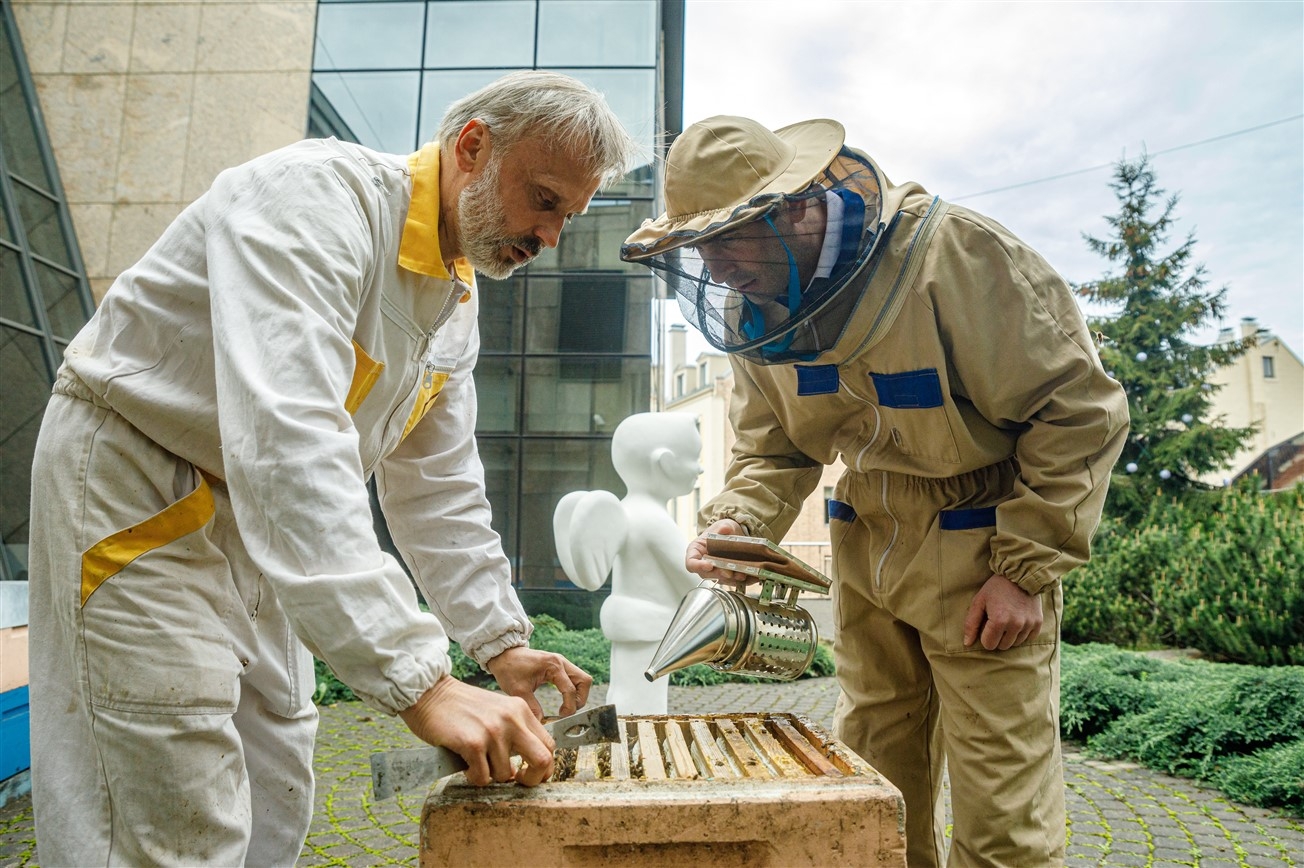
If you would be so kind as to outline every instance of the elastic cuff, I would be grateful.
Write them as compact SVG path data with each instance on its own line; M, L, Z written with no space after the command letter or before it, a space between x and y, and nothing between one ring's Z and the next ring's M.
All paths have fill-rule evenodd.
M1045 590L1058 584L1060 579L1048 576L1049 571L1044 569L1026 571L1019 575L1013 571L1005 572L995 571L995 575L1003 575L1027 593L1033 596L1037 596Z
M503 652L511 648L529 645L529 634L513 631L502 635L492 640L473 648L462 648L483 670L487 671L487 663Z
M768 528L754 516L740 509L732 507L724 507L710 514L708 518L700 525L699 532L703 532L714 523L722 519L731 519L742 526L744 536L768 536Z
M405 682L401 687L397 684L391 685L391 689L381 696L366 693L355 688L351 688L358 699L370 707L388 715L394 715L412 706L431 688L445 676L451 674L452 663L446 652L427 674L433 676L429 683L415 682Z

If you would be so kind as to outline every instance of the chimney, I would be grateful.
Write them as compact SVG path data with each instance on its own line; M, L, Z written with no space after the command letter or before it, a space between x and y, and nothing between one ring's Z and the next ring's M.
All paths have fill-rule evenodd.
M1241 332L1241 338L1253 338L1259 331L1259 326L1255 317L1243 317L1240 322Z
M673 372L684 366L686 362L686 348L687 326L681 323L677 323L670 326L669 373L673 374Z

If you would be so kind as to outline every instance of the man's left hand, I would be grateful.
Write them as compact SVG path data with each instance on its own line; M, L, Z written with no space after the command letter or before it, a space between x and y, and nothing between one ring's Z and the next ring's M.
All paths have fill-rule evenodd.
M532 649L526 646L516 646L505 651L488 661L487 668L504 692L524 699L536 717L542 719L544 715L542 707L534 695L535 690L545 684L552 684L561 692L562 702L559 712L561 717L575 713L586 704L593 678L560 654Z
M993 575L976 594L969 608L964 624L964 644L967 648L980 638L982 646L989 651L999 650L1003 651L1022 644L1039 634L1044 618L1040 596L1032 596L1002 575Z

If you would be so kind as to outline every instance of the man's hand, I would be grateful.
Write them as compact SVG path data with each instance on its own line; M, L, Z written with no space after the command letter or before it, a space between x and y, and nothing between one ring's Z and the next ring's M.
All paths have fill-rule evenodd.
M741 589L750 582L759 581L757 577L717 567L715 564L705 559L707 552L706 534L742 535L746 531L737 521L730 519L721 519L710 526L697 538L688 544L685 559L685 567L689 572Z
M412 732L424 741L449 748L461 756L469 765L464 774L473 786L487 786L491 781L503 782L514 780L526 786L534 786L552 775L555 742L522 699L502 695L463 683L445 675L413 705L398 713ZM513 768L512 755L519 755L524 761L519 770Z
M516 646L505 651L488 661L486 666L504 692L524 700L536 718L543 719L543 709L534 695L535 690L545 684L553 684L560 692L563 699L558 713L564 717L575 713L586 704L593 678L560 654L535 650L525 646Z
M964 624L964 644L967 648L980 638L983 647L988 650L1005 650L1022 644L1039 633L1044 618L1040 597L1029 594L1002 575L993 575L976 594L969 608Z

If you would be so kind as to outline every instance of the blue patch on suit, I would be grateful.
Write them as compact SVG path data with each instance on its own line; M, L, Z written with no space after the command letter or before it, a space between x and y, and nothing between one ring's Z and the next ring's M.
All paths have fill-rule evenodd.
M921 370L892 374L870 373L877 391L879 404L885 407L905 409L921 409L939 407L943 404L940 380L936 369L925 369Z
M796 365L798 384L797 395L806 396L836 393L839 387L839 378L837 365L804 366Z
M827 506L829 519L850 522L856 520L857 515L854 509L850 504L836 500L830 499Z
M939 514L940 526L941 530L965 530L989 527L994 527L996 523L996 506L980 508L945 510Z

